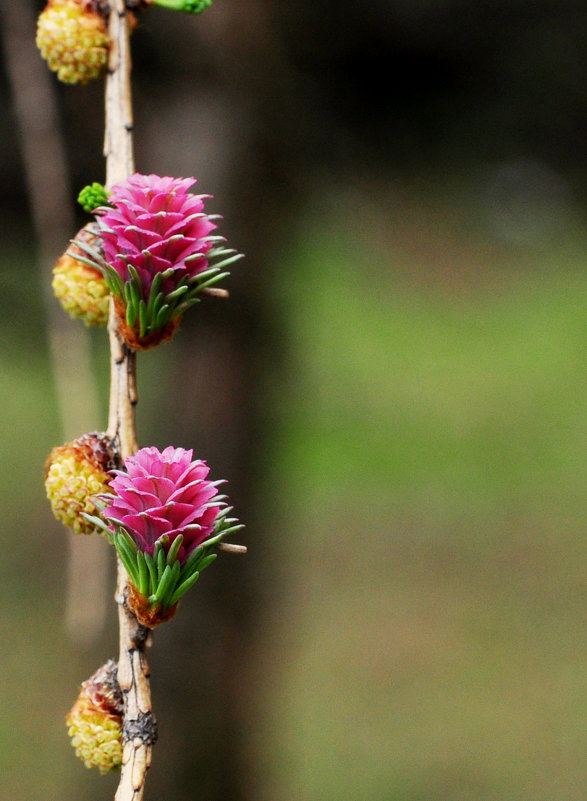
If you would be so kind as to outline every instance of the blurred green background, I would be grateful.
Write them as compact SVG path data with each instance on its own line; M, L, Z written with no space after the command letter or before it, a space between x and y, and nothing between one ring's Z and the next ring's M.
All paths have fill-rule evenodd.
M174 342L139 357L139 437L142 444L190 446L223 478L246 529L238 539L250 548L246 558L223 555L187 598L174 622L157 631L149 659L160 734L147 784L146 799L234 801L583 801L587 794L587 730L585 406L587 10L580 2L425 0L249 2L217 0L199 19L149 9L133 36L137 168L143 172L199 176L198 190L215 195L209 209L224 214L221 230L248 257L232 270L230 301L207 300L186 318ZM117 778L95 776L73 757L63 722L80 683L117 650L113 565L106 544L94 542L76 601L86 616L77 620L71 608L72 542L53 520L43 493L43 463L50 449L66 438L49 339L59 316L47 294L52 259L61 254L58 242L39 249L15 100L10 41L29 60L32 87L39 67L24 1L20 29L8 26L8 4L1 5L4 41L1 187L3 246L0 256L2 507L0 706L0 786L2 798L94 801L113 796ZM49 84L67 154L66 187L77 227L86 221L74 201L80 186L102 178L102 86L66 87ZM78 403L93 416L90 428L105 428L108 372L105 335L61 323L59 342L82 343L83 365L73 345L56 351L74 383L89 365L94 380Z

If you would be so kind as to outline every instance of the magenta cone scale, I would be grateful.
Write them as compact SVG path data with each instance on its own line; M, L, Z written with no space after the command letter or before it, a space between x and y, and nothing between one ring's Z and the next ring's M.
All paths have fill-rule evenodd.
M112 187L109 195L100 185L95 183L83 189L78 198L86 210L91 210L98 220L99 248L80 242L74 242L85 255L76 258L101 272L112 295L119 336L132 350L145 350L169 339L173 336L184 313L200 300L201 293L226 297L227 293L215 286L227 276L226 267L243 257L233 249L226 247L224 238L216 233L216 215L209 215L204 210L205 201L212 196L191 194L188 190L195 182L195 178L176 178L136 174Z
M127 532L141 552L153 555L156 543L163 542L165 552L179 535L183 535L183 541L176 556L181 565L193 550L214 532L215 522L225 504L218 498L217 482L207 481L209 469L205 462L200 460L192 461L192 451L170 446L161 451L154 447L144 448L125 460L126 472L115 470L109 486L114 494L102 495L101 499L108 505L101 513L104 519Z
M148 301L154 277L159 273L165 274L159 289L164 295L169 294L183 281L188 281L206 270L208 266L206 254L213 244L209 234L217 227L204 211L204 201L211 196L190 194L188 190L197 180L193 178L177 178L135 174L123 182L113 186L108 199L112 207L102 207L97 211L101 216L101 229L104 257L108 265L116 271L124 284L132 277L129 267L135 269L139 279L143 301Z
M101 516L83 515L96 527L103 530L115 548L128 574L128 591L126 602L141 624L151 628L172 618L180 600L197 581L202 571L216 559L215 549L223 538L243 528L237 519L228 516L232 509L226 502L226 496L218 494L217 486L225 482L207 480L209 469L204 461L192 459L192 451L170 446L161 451L154 447L143 448L125 460L125 470L110 470L109 491L95 496Z

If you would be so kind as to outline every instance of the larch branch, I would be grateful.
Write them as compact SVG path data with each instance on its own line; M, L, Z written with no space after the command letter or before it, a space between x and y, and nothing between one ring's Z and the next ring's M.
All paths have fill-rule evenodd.
M145 649L150 640L150 631L138 623L126 604L128 576L119 558L116 597L119 613L119 644L118 681L124 696L123 753L120 780L114 801L142 801L146 774L151 762L152 747L156 738L156 724L152 713L148 665L145 656ZM110 0L109 30L111 46L106 84L105 108L106 114L104 153L106 160L106 184L108 188L130 176L134 171L132 128L133 124L130 80L131 68L128 19L124 0ZM135 411L137 401L136 380L136 353L126 346L119 335L117 317L111 300L109 330L111 354L111 374L108 434L117 440L121 459L133 454L138 450Z

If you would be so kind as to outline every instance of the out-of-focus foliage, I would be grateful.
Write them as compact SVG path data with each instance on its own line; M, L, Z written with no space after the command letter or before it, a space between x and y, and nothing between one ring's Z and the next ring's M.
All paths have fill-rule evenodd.
M279 419L271 441L271 501L283 539L279 573L285 585L282 604L268 613L271 634L264 647L262 726L250 730L263 759L258 798L295 797L306 801L450 798L456 800L582 798L587 786L585 763L587 688L583 668L587 655L581 623L586 605L584 527L585 499L585 309L587 277L574 255L587 241L578 231L532 255L491 244L491 239L467 231L469 211L429 195L420 200L438 211L433 231L422 227L418 242L405 234L422 220L422 212L398 192L394 209L381 217L381 208L347 196L312 209L278 283L290 348L287 375L274 399ZM334 209L351 221L344 229L317 226L315 219L333 219ZM471 254L483 259L483 275L469 273ZM298 285L305 285L304 303L298 302ZM365 220L372 240L366 243Z

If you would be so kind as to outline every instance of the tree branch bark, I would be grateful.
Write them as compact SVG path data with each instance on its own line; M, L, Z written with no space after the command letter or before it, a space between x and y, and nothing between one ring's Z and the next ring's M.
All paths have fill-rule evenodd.
M152 748L156 738L156 723L152 713L148 665L145 656L145 649L151 639L150 631L138 623L126 604L128 576L119 558L116 596L119 612L119 644L118 681L124 696L123 751L120 781L114 801L142 801L146 774L150 765ZM131 93L131 65L128 18L124 0L111 0L109 20L110 50L105 99L106 122L105 127L104 152L106 159L106 184L108 188L134 174L133 139L132 135L133 123ZM108 434L117 441L121 459L138 451L135 411L137 401L136 382L136 354L123 343L118 331L117 316L111 299L109 333L111 356L111 374Z

